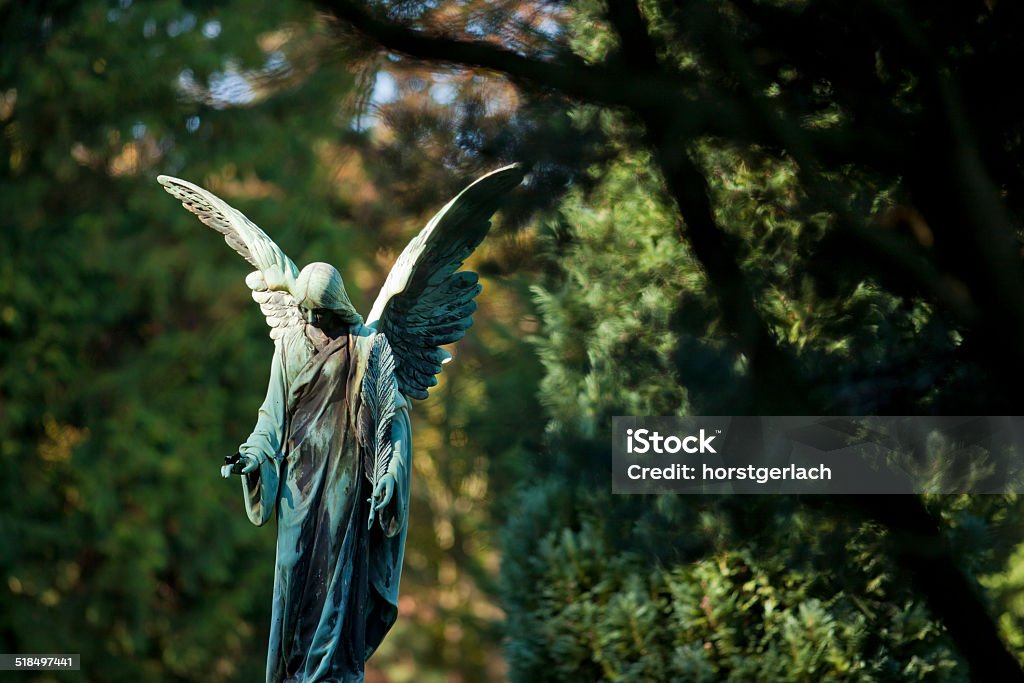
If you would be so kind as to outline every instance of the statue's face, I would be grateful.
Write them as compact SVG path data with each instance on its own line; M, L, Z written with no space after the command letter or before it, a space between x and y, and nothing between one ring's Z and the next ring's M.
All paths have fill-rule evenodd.
M328 332L338 326L339 322L336 312L330 309L324 308L308 308L305 306L300 306L299 308L306 323L315 327L323 331Z

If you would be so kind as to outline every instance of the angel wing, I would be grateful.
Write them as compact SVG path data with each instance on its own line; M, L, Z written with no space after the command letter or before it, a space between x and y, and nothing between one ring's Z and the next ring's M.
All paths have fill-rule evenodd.
M166 191L180 201L185 208L196 215L202 222L223 235L226 243L258 270L245 278L254 299L259 305L271 329L270 336L277 340L289 326L304 321L292 293L299 272L294 263L266 234L243 214L212 193L190 182L161 174L157 179Z
M437 383L436 375L451 357L441 346L459 340L471 325L476 305L474 298L481 290L476 273L468 271L456 272L466 258L481 242L490 228L490 219L505 194L521 183L524 174L517 163L487 174L470 185L446 205L404 249L389 274L367 320L369 325L386 336L392 349L399 388L405 395L420 399L427 398L429 388Z

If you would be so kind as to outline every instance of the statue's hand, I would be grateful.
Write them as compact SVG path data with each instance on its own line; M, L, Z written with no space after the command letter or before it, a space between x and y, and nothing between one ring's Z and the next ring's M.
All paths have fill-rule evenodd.
M246 454L236 453L237 454L225 457L225 463L221 469L221 473L224 478L229 478L231 474L240 474L252 472L258 467L259 463L255 457Z
M395 479L392 473L388 471L377 484L373 493L372 500L372 512L377 512L386 507L392 498L395 486Z

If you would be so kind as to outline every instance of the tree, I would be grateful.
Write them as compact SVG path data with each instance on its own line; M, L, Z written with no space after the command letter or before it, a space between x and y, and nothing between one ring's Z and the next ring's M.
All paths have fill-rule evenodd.
M5 6L0 12L3 88L0 92L0 198L8 209L0 285L0 457L5 469L0 510L0 643L5 652L76 651L88 680L254 680L264 670L273 570L273 534L246 523L236 483L219 480L218 467L250 430L265 389L271 344L263 321L242 283L247 268L230 249L165 196L154 179L161 172L207 185L264 227L296 261L327 260L341 268L357 306L365 312L401 247L479 168L410 168L387 162L383 131L359 126L357 105L369 87L354 78L319 16L306 4L285 2L254 12L247 2L195 4L96 2ZM530 406L539 366L519 337L525 281L487 277L476 325L430 398L415 411L416 468L401 620L369 665L369 676L439 680L456 670L468 680L492 679L500 669L491 518L484 502L510 484L509 471L543 426L506 425L492 417ZM515 251L498 239L473 266L492 276Z
M608 133L628 168L649 153L654 177L641 197L667 196L675 212L630 212L615 191L575 198L559 212L570 227L555 232L563 274L541 293L549 427L568 441L549 444L562 471L577 474L600 456L613 409L643 414L660 405L684 412L712 405L732 414L1010 412L1022 372L1022 273L1015 215L1020 187L1017 125L1007 91L993 79L1019 49L1011 33L1018 10L1002 4L938 9L918 1L854 11L839 3L584 3L538 46L517 39L540 4L500 3L487 17L488 39L477 38L473 24L442 6L416 12L399 3L371 11L353 2L322 1L347 28L407 57L497 72L517 83L521 95L574 101L583 131ZM917 619L922 598L976 678L1019 679L1020 667L1004 646L972 575L1005 563L1010 544L995 548L957 546L973 523L998 528L1017 502L861 499L803 501L797 510L775 500L757 507L770 518L798 522L802 513L824 513L827 526L848 534L874 528L869 555L885 558L900 579L884 619ZM513 516L505 568L514 671L524 677L546 671L570 648L580 664L601 630L552 639L544 625L567 625L521 593L552 578L553 563L574 544L607 550L622 544L624 526L642 538L648 533L668 545L641 548L640 558L667 551L677 567L689 542L655 535L660 507L601 499L598 508L623 520L605 542L573 540L573 534L600 535L573 504L584 494L556 484L539 508L568 509L546 529L540 513ZM743 556L753 544L777 557L816 557L795 580L811 587L818 571L839 582L806 589L829 619L846 619L843 605L823 603L820 594L866 596L872 577L845 582L827 541L806 550L797 539L747 530L729 549ZM656 270L658 259L624 261L586 242L587 230L616 245L647 240L651 221L685 249L675 280L635 283ZM928 675L905 667L918 658L897 635L893 642L855 645L854 649L896 663L873 674ZM954 666L943 635L930 626L926 660L934 677ZM623 575L635 578L635 555L597 570L598 596ZM540 564L522 551L540 542L554 548ZM742 667L714 658L716 673L742 676ZM649 392L654 367L677 378ZM594 175L613 184L624 172L613 164ZM858 671L857 657L837 660L837 674ZM593 669L592 677L627 676L629 669ZM549 598L575 604L563 581ZM618 311L624 302L639 310L639 324ZM619 341L632 352L626 359L604 338ZM624 661L635 663L645 648L637 644ZM583 607L603 604L584 589ZM692 522L697 511L672 513Z
M228 3L198 10L170 1L146 4L92 2L43 5L7 4L3 10L2 198L8 224L0 264L5 305L0 328L0 431L3 435L3 538L0 566L6 592L0 616L0 641L8 652L81 652L83 672L92 680L250 680L260 677L272 573L272 537L250 533L237 510L237 490L217 480L217 464L247 432L264 388L268 346L248 341L267 338L240 283L246 271L233 254L159 197L158 172L186 173L229 197L264 222L285 245L323 250L317 242L331 232L330 257L343 262L352 240L335 233L336 204L315 163L314 145L353 80L338 66L308 71L321 29L308 6L287 2L255 15Z

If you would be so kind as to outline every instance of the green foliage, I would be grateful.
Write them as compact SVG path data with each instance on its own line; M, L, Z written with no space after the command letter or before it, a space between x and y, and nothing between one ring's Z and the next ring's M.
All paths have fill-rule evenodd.
M541 396L550 414L549 430L569 430L592 437L600 424L613 414L682 414L687 406L682 388L672 380L675 337L669 330L669 321L678 304L677 295L682 290L696 299L703 295L701 277L691 257L667 228L674 221L658 190L657 179L649 170L649 160L642 157L608 168L590 194L604 198L599 204L589 203L579 190L568 195L550 229L548 244L553 251L563 240L567 246L555 256L567 265L556 282L535 288L538 308L545 322L545 333L536 342L546 373L541 384ZM651 376L661 376L669 381L650 383Z
M351 238L337 228L329 187L318 177L312 144L332 132L332 114L353 81L338 67L325 67L310 79L265 71L270 55L258 42L278 34L280 54L294 63L295 45L309 43L320 29L311 10L300 3L281 3L255 14L228 2L198 11L176 1L142 3L86 2L52 12L21 3L4 7L5 27L21 26L21 41L4 42L0 199L6 211L0 274L0 461L6 473L0 486L0 603L0 643L5 652L81 652L83 673L91 680L254 680L261 676L273 567L273 533L258 533L243 519L237 484L220 481L216 467L249 430L265 387L270 340L241 282L247 265L164 194L154 180L158 172L178 173L213 186L264 225L299 260L313 237L329 234L331 247L317 254L345 266ZM251 74L263 90L250 105L215 89L204 102L177 88L189 78L203 86L233 72ZM258 201L258 180L282 195L274 201Z
M893 560L889 533L850 514L821 513L778 498L623 497L605 493L612 415L731 414L747 405L749 370L745 356L725 329L705 275L680 237L684 236L648 154L632 145L638 134L622 117L583 108L575 116L579 126L601 126L618 151L614 162L590 170L588 187L570 192L546 227L545 240L554 274L533 289L544 328L533 339L545 368L540 397L548 412L548 446L555 462L538 467L547 484L521 493L504 535L503 598L508 615L507 648L512 680L666 681L971 680L954 644ZM808 398L822 413L927 412L957 401L950 386L936 383L960 340L956 327L921 299L898 292L881 276L850 282L820 268L820 251L835 229L836 215L820 209L805 193L792 163L761 151L706 139L692 150L708 174L716 218L736 245L743 272L758 293L758 309L812 391ZM1004 567L1017 536L1007 522L1020 506L1016 499L936 498L929 503L942 520L962 569L974 576ZM868 178L836 178L850 194L884 206L890 190ZM995 573L993 597L1008 603L1019 597L1018 580ZM1003 542L992 543L994 529L1005 529Z
M6 210L0 263L0 496L0 649L6 652L80 652L86 680L258 680L263 676L273 577L274 526L255 529L245 519L237 481L221 480L218 466L248 434L265 391L272 341L243 281L249 266L156 185L157 173L179 175L210 188L264 227L297 263L326 260L342 269L355 305L365 312L399 249L479 168L459 174L427 157L416 166L389 165L376 132L354 130L351 100L361 93L324 21L307 2L125 2L64 3L52 8L8 2L0 11L0 201ZM439 681L455 670L469 680L487 679L498 657L497 609L491 596L497 566L491 510L500 504L543 425L508 424L493 417L531 409L539 366L521 340L526 281L486 277L475 327L432 396L414 409L415 458L411 524L402 589L402 618L370 663L371 673L396 680ZM488 244L483 255L500 264L505 252Z
M832 502L769 498L622 497L607 493L609 419L616 414L729 414L749 411L758 375L739 331L728 324L721 293L738 283L713 281L666 182L650 136L634 114L523 91L472 70L428 72L403 56L372 66L396 81L395 100L375 103L370 131L358 130L345 103L358 91L321 19L304 3L87 2L7 4L0 8L0 204L6 209L0 265L0 650L79 651L89 680L253 680L261 677L272 575L272 531L248 527L235 486L216 477L217 464L247 433L262 395L270 342L241 282L245 264L155 186L156 173L179 174L209 186L262 224L297 262L326 259L341 267L361 311L407 237L472 174L512 158L534 164L531 182L470 265L486 276L477 323L434 393L414 412L416 463L400 622L370 663L395 681L493 680L502 629L512 680L967 680L960 650L897 561L916 542ZM760 400L799 391L807 408L825 414L991 412L1019 394L1019 315L1007 307L1017 289L973 236L990 206L943 151L971 138L947 122L913 45L929 45L947 73L960 78L982 161L1009 209L1020 213L1019 112L988 63L1013 60L1020 41L999 32L990 2L984 11L892 2L893 14L847 10L841 3L784 2L676 3L640 2L656 52L684 93L666 145L705 176L713 215L773 343L793 365ZM562 40L588 63L636 67L605 17L609 2L392 3L424 31L458 15L489 30L514 15L514 30L493 36L523 53L561 60ZM981 582L1013 651L1024 652L1019 499L994 497L925 500L959 569ZM546 212L537 230L523 229L537 208ZM811 131L826 155L807 156ZM901 10L926 16L900 25ZM500 589L506 622L491 600Z
M709 552L690 562L655 563L647 553L623 552L605 522L606 514L585 517L576 530L558 525L567 521L550 507L558 491L551 487L529 495L521 518L509 528L508 549L517 551L523 543L511 534L524 532L524 517L549 528L534 552L517 558L507 575L517 583L528 579L537 589L511 597L510 632L517 633L508 646L515 680L702 681L778 681L969 680L957 671L959 663L926 612L893 589L885 567L870 561L849 573L866 587L856 595L837 588L834 575L814 571L832 558L805 561L750 543ZM807 540L813 525L793 519L790 549ZM866 555L863 534L848 541L844 551ZM596 513L603 508L591 499L581 506ZM697 525L688 528L699 534L710 531Z

